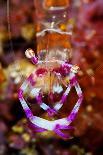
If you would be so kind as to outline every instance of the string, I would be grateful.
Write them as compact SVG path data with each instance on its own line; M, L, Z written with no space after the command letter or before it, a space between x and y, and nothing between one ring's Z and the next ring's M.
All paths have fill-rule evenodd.
M23 76L20 69L20 65L18 64L18 60L15 60L15 54L13 46L12 37L11 30L10 17L10 0L7 0L7 5L6 3L7 7L7 27L9 39L10 46L10 50L11 50L14 61L14 64L15 68L14 68L15 70L17 66L19 70L19 73L18 73L20 76L22 82Z

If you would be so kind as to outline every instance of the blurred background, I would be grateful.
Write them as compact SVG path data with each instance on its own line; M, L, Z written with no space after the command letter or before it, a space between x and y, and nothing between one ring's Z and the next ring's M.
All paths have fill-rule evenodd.
M0 155L103 155L103 52L103 0L32 0L9 0L11 1L4 0L0 0ZM52 9L52 5L63 6L67 5L66 12L66 20L64 20L65 15L64 17L59 16L58 18L60 22L59 27L61 30L72 31L73 33L72 37L65 40L64 37L60 37L61 42L69 48L72 48L71 53L69 50L69 61L73 64L77 64L80 68L78 75L78 80L83 91L84 97L83 103L80 109L77 117L73 124L75 128L71 133L70 130L71 139L67 140L63 140L59 137L50 132L45 132L40 134L36 134L30 126L28 121L26 118L20 103L18 99L17 93L18 89L23 81L36 67L30 62L25 58L25 50L28 48L32 48L35 52L37 54L43 45L38 43L38 39L35 34L45 27L49 27L49 23L52 16L53 17L51 13L48 14L48 8ZM72 107L73 101L75 101L75 97L71 94L68 107ZM44 116L38 108L33 112L48 119L46 115ZM60 112L60 117L64 116L67 112L66 108ZM56 41L52 39L57 37L53 35L51 41ZM46 11L42 9L44 3ZM44 25L43 26L39 21L43 21ZM59 14L63 13L59 9ZM56 16L57 18L58 12Z

